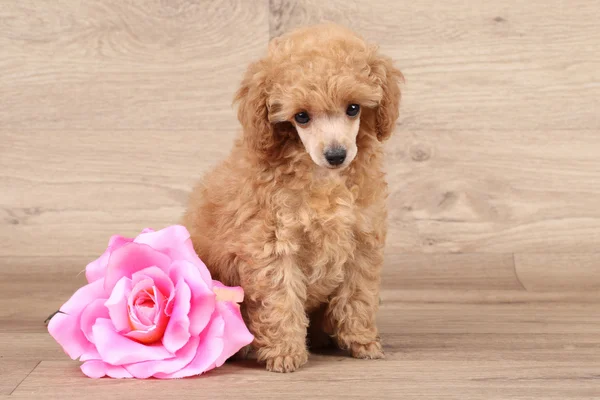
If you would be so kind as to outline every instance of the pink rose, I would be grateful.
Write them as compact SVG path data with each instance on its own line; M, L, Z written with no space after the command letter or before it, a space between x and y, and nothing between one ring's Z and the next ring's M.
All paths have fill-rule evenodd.
M211 275L193 249L188 231L183 226L172 226L159 231L145 230L134 239L112 236L108 248L101 257L89 264L86 269L88 284L77 291L51 320L48 328L50 333L72 359L84 361L81 367L83 373L92 378L107 376L115 378L181 378L200 374L219 366L243 347L251 343L253 339L241 316L238 303L243 300L243 289L231 288L211 279Z

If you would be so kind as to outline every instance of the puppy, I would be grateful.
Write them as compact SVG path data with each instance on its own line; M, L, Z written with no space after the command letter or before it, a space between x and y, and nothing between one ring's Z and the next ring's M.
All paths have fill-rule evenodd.
M307 329L325 334L356 358L375 359L384 357L376 325L380 278L386 234L386 208L387 186L382 169L382 143L392 134L399 112L401 73L379 51L345 28L332 24L323 24L301 29L271 41L266 57L250 65L237 93L238 117L243 129L229 157L205 176L202 182L193 190L183 222L190 232L195 249L215 278L228 285L241 285L247 293L242 311L255 340L253 344L258 360L265 363L268 371L291 372L307 362Z

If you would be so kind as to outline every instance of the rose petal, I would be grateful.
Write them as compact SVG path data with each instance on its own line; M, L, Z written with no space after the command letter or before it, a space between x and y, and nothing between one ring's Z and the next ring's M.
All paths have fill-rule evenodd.
M197 353L199 342L199 337L193 337L176 353L174 358L158 361L149 361L136 363L127 365L126 369L136 378L144 379L153 376L158 373L170 374L180 370L191 362Z
M91 283L104 277L106 269L110 255L110 251L106 250L99 258L89 263L86 267L85 273L88 283Z
M64 313L75 316L79 316L85 307L96 299L106 296L103 286L103 282L100 280L86 285L77 290L73 295L59 310Z
M53 316L48 325L48 330L50 334L62 347L67 354L74 360L93 346L88 340L80 328L80 322L81 314L84 308L95 300L104 296L103 284L103 280L98 280L77 290L73 295L60 309L61 312Z
M225 361L236 353L245 346L250 344L254 341L254 336L249 331L245 323L241 314L239 305L231 302L222 302L218 301L216 306L217 311L224 321L224 331L223 340L224 346L223 351L216 361L216 367L220 367Z
M134 378L124 367L120 366L115 366L111 365L99 360L90 360L81 365L81 369L84 374L89 377L97 379L106 376L119 379L124 378Z
M129 332L131 328L128 311L127 301L132 289L132 283L130 279L126 277L122 277L114 287L108 300L104 304L108 311L112 322L117 331L122 332Z
M79 360L83 362L83 361L94 360L100 360L101 358L100 354L98 352L95 347L92 346L85 352L80 356Z
M125 336L145 344L151 344L158 341L163 337L169 318L165 313L166 301L163 295L155 286L150 289L156 294L153 313L154 312L156 316L155 320L151 321L146 316L143 311L143 307L139 306L131 307L134 313L133 315L130 310L130 316L132 324L136 329L126 334ZM148 324L148 326L140 328L140 321L144 324Z
M145 297L140 297L135 300L136 304L134 307L134 313L143 324L150 327L155 326L156 322L159 318L158 307L154 299L156 296L145 293ZM150 288L150 293L154 292L158 293L160 297L164 299L159 290L154 287ZM151 302L154 306L149 307L144 304L147 302ZM151 300L142 300L142 298L146 298Z
M174 225L155 232L143 232L133 240L137 243L144 243L170 256L171 260L186 260L197 266L200 271L202 278L205 282L210 282L211 278L210 273L195 251L192 244L188 230L182 225Z
M128 338L132 339L142 344L149 345L160 341L164 334L164 328L166 325L166 323L160 327L156 326L153 326L145 330L134 330L123 335Z
M130 294L127 300L128 304L128 311L129 321L134 330L148 330L154 326L153 321L148 319L145 314L137 312L136 302L139 298L142 291L145 295L147 291L154 291L154 281L150 278L145 278L145 279L137 281Z
M171 261L168 256L146 245L132 242L124 245L112 252L108 261L104 283L104 287L110 292L117 282L123 277L132 277L133 274L148 267L155 266L167 272Z
M175 355L167 351L162 344L146 345L137 342L123 336L116 332L114 327L109 319L99 318L93 328L93 332L96 343L96 347L103 361L113 365L121 365L144 361L169 359Z
M156 286L166 298L172 297L170 296L174 288L173 282L167 273L157 267L152 266L139 271L132 274L132 281L133 285L138 285L136 284L145 279L151 279L154 284L150 286ZM135 296L137 291L133 290L131 294Z
M201 374L213 368L217 359L223 350L223 336L224 322L223 318L215 314L207 327L200 336L200 342L195 357L187 366L176 372L168 374L162 373L155 374L155 377L164 379L181 378Z
M52 317L48 326L48 330L50 334L62 347L66 354L73 359L77 359L83 353L93 346L87 339L79 327L79 318L65 314L59 313Z
M108 310L104 304L107 301L104 299L96 299L85 308L82 312L80 319L80 328L90 343L94 343L92 328L98 318L108 318L109 314Z
M173 262L170 272L171 279L176 282L183 278L191 290L192 295L191 302L191 306L189 314L190 326L189 330L192 336L197 336L203 331L208 323L215 308L215 294L210 286L208 286L202 277L199 269L193 264L187 261L180 260Z
M188 341L191 335L189 330L190 322L188 315L191 305L191 290L184 280L180 279L175 288L175 294L172 314L169 321L163 336L162 342L166 349L173 353L182 348Z
M118 235L114 235L110 238L107 250L96 260L88 264L86 268L86 277L89 283L105 277L106 269L110 255L113 251L121 247L125 244L133 241L133 239L127 238Z

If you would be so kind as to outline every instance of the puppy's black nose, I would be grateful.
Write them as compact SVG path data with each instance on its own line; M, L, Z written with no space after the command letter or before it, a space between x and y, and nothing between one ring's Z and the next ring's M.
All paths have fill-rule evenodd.
M341 165L345 160L347 154L345 149L341 147L334 147L334 148L327 150L324 154L326 159L330 165L335 166Z

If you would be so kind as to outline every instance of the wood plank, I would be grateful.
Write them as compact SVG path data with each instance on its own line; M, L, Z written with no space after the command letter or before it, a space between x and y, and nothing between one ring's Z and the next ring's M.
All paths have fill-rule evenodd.
M600 293L596 291L559 291L534 292L521 289L517 290L491 290L467 289L450 290L440 287L430 290L404 288L400 289L384 288L381 292L381 300L385 303L406 303L411 304L415 303L444 304L448 303L457 304L576 304L597 304L600 300Z
M0 196L0 255L20 255L34 243L38 245L36 254L41 255L83 254L99 254L111 234L118 233L134 235L146 226L158 228L178 222L183 213L189 191L207 170L227 155L233 143L234 131L229 134L213 131L149 131L107 132L94 130L85 132L63 131L60 136L66 141L58 140L52 132L17 131L13 132L0 131L0 186L5 188Z
M598 304L598 296L596 302L584 303L550 302L538 302L524 299L520 302L493 303L477 302L453 302L449 296L445 302L439 302L434 295L431 301L427 301L427 291L420 302L402 302L384 298L378 317L379 327L382 337L399 333L412 335L429 334L531 334L567 334L575 332L582 335L593 334L600 329L600 319L597 312ZM598 357L598 353L594 351L594 357Z
M600 202L600 162L597 155L600 150L600 138L595 131L550 131L541 136L533 131L496 133L492 131L437 131L397 135L387 146L387 169L391 192L389 248L392 254L404 252L488 252L501 253L522 252L595 252L600 241L600 214L596 205ZM168 152L162 150L166 131L132 131L115 133L66 131L62 134L71 140L66 149L47 132L3 132L0 182L6 189L0 197L0 243L0 255L17 255L37 242L39 255L64 255L65 244L79 254L97 254L112 233L134 234L147 225L158 228L180 221L191 186L229 151L233 137L209 131L199 131L197 146L191 146L197 132L186 131L173 133ZM130 148L140 149L131 155Z
M596 39L600 33L592 30L596 25L595 18L599 12L594 1L575 0L567 4L558 0L545 1L535 0L525 3L514 0L510 0L500 3L489 0L474 2L422 0L411 7L402 7L393 0L378 1L368 5L357 0L332 0L325 2L310 0L272 0L270 6L270 36L275 37L295 28L324 21L332 21L346 25L361 31L370 40L402 39L402 43L416 44L420 43L439 45L441 41L453 42L470 40L476 42L494 43L501 37L521 43L523 37L528 37L538 41L554 41L564 44L580 43L588 39L584 32L590 31ZM572 26L573 19L578 22L578 30ZM492 21L497 25L489 25Z
M16 388L33 370L39 363L39 360L23 360L5 359L4 353L0 352L3 355L0 358L0 377L3 377L0 380L0 400L3 395L10 395Z
M527 290L536 291L591 291L598 292L600 288L600 253L580 254L564 254L539 253L535 254L515 254L515 260L518 276Z
M431 290L440 289L452 291L467 290L523 290L514 272L513 258L512 254L416 254L396 253L389 251L386 255L386 261L383 272L382 288L392 290L404 289L417 290Z
M234 92L249 62L264 53L268 40L268 1L248 2L221 0L201 3L187 2L96 0L83 3L71 0L41 2L29 0L4 2L0 17L5 22L0 39L0 72L4 78L0 83L0 91L7 100L0 109L0 125L4 128L49 129L60 130L67 128L120 130L126 128L196 129L202 127L217 130L236 126L231 104Z
M294 1L276 0L271 15L271 35L275 36L294 28L329 19L350 26L370 40L379 43L383 51L394 58L406 77L400 124L400 131L443 129L484 129L503 130L526 129L597 129L600 125L597 111L600 107L600 53L592 50L600 46L600 32L595 28L600 12L600 2L584 0L567 3L561 0L507 1L422 1L407 7L396 2L385 1L370 3L357 0L337 0L325 2L311 0Z
M237 2L204 10L194 7L169 19L163 17L170 12L149 1L149 19L129 2L75 8L72 1L65 0L44 11L41 27L27 30L29 18L39 18L40 10L34 6L12 6L4 12L7 16L22 21L2 43L7 55L5 70L10 77L1 89L14 100L0 112L5 126L54 129L73 128L143 128L192 129L198 126L224 127L234 124L229 105L232 94L247 63L264 53L268 32L267 14L247 2ZM366 17L348 23L382 45L400 64L408 77L402 123L407 129L474 128L513 129L597 128L599 124L595 111L598 107L600 56L587 50L600 41L594 26L597 10L589 1L579 0L578 4L565 8L556 0L551 5L539 0L524 6L518 3L497 5L489 0L475 7L464 2L428 3L422 5L425 17L413 18L418 10L381 3L372 8L361 2L304 3L295 7L290 17L273 23L279 32L304 23L315 22L323 16L337 18L332 9L346 10L340 20L357 15ZM52 16L67 9L70 19L81 22L63 27ZM218 31L203 18L223 19L230 36ZM463 20L438 17L450 12L464 12ZM156 28L147 29L148 25L164 26L165 37L156 38ZM27 114L36 106L35 120ZM568 29L577 20L578 30ZM573 46L573 42L584 42L585 46ZM298 14L301 21L293 22ZM383 25L381 15L387 16Z
M598 172L597 152L600 147L596 131L550 131L542 136L537 130L506 132L499 136L494 130L457 131L440 138L443 132L421 129L412 135L399 134L389 145L390 182L393 189L392 204L391 248L412 252L495 252L532 251L585 252L594 251L600 235L597 228ZM177 221L182 212L188 190L203 170L227 153L233 138L236 124L233 118L231 124L219 124L199 133L198 143L192 131L178 132L154 131L144 138L144 130L107 133L97 130L86 136L79 130L61 132L61 138L70 143L66 146L48 131L0 131L4 143L18 143L2 147L3 170L8 172L2 183L8 189L2 197L4 229L0 230L1 254L15 255L39 237L57 239L44 242L44 254L63 251L59 244L90 238L81 248L87 253L95 252L94 240L79 231L80 221L87 218L90 229L103 238L116 231L133 233L145 225L160 227ZM23 28L37 12L35 3L24 3L6 8L5 14L23 16L13 27L16 33L7 39L12 44L11 51L20 51L13 42L23 35L33 46L25 57L48 57L64 44L58 38L75 34L81 26L75 25L64 33L51 17L40 29L50 38L45 42L39 40L41 33ZM78 8L93 21L114 21L113 6L131 13L131 24L139 20L139 10L130 4L107 3L106 7ZM588 8L584 5L566 10L566 15L556 16L558 25L545 22L526 31L539 39L551 37L553 26L563 26ZM109 60L126 63L139 58L148 65L148 52L125 54L118 48L108 47ZM464 17L470 23L499 8L488 1ZM157 63L172 62L180 50L159 45ZM489 33L470 34L470 29L463 29L455 41L487 40L496 36ZM72 66L73 55L99 57L96 52L78 54L76 42L63 58ZM519 8L526 16L547 12L545 8ZM46 12L52 16L71 4L66 0ZM582 16L583 31L589 27L590 12ZM173 36L182 40L177 27L171 26ZM430 9L446 12L447 5L434 6ZM21 220L37 221L35 225L19 224ZM182 151L163 154L166 147ZM569 154L580 154L585 160L576 160ZM575 74L593 82L594 76ZM394 13L405 13L404 9L391 8ZM169 137L169 145L157 147L156 143L164 143ZM132 156L130 148L143 149ZM156 161L160 162L160 171L155 171ZM85 129L95 125L87 120ZM561 151L565 142L570 151ZM27 80L26 84L35 86L35 81ZM548 119L543 114L534 120ZM512 114L510 120L522 120ZM528 106L538 114L539 108ZM531 53L534 60L540 55Z
M44 322L48 316L60 308L75 292L79 288L86 283L85 276L82 272L87 264L96 257L67 257L63 258L49 257L26 257L20 258L0 257L0 303L4 306L0 307L0 332L34 332L48 333ZM1 349L0 354L4 354Z
M416 362L396 360L370 361L322 357L319 361L313 360L310 366L294 373L285 375L271 374L248 364L228 365L219 370L197 378L167 381L153 380L142 381L130 380L92 380L84 378L73 363L44 361L15 392L15 396L26 395L33 396L42 394L47 398L80 396L83 391L99 396L111 397L127 391L133 395L147 396L146 392L175 394L193 392L196 398L275 399L284 398L301 399L317 397L362 399L367 397L386 398L415 398L439 396L441 389L447 398L474 399L484 394L485 398L550 399L588 398L593 394L598 394L595 363L549 362L516 362L497 360L484 362L467 360L446 362L424 361ZM343 365L344 373L331 378L331 362L336 362L336 369ZM353 390L348 391L349 384Z
M583 318L600 298L597 291L550 292L532 293L524 291L514 277L512 268L506 259L504 264L498 263L503 259L492 256L488 261L483 255L449 255L454 262L446 260L444 255L416 255L388 259L382 279L382 321L389 319L403 321L397 328L403 330L405 324L415 324L423 310L419 304L427 303L434 311L453 304L464 312L475 306L491 306L490 313L494 316L499 311L493 307L499 303L509 305L514 304L537 305L534 313L544 314L561 304L576 307L583 307L580 314L572 313L573 318ZM0 309L0 333L40 333L47 335L44 320L70 298L77 289L85 284L84 270L86 265L101 253L95 256L45 257L0 257L0 302L4 305ZM36 341L32 339L31 349L36 349L29 357L40 351ZM472 330L479 326L475 313ZM459 329L452 326L446 328L437 325L435 329ZM561 332L564 326L555 327ZM488 321L492 324L501 322ZM44 338L40 343L47 343ZM9 348L10 344L3 343Z
M516 252L577 253L597 251L600 240L600 167L600 135L595 131L548 131L543 134L532 131L495 132L491 131L434 131L397 135L388 146L388 179L390 183L390 232L388 244L394 251L417 252L483 252L501 253Z
M291 398L300 392L305 399L325 390L321 395L330 398L343 393L351 398L363 398L366 394L384 399L387 394L400 393L430 397L442 386L447 395L459 398L475 398L482 393L489 393L491 398L502 398L499 394L513 398L568 399L589 397L597 388L596 368L600 345L597 333L600 322L597 313L597 304L557 303L476 304L392 303L384 301L379 323L387 356L384 361L366 362L351 359L339 352L311 356L308 366L293 374L285 375L269 374L253 362L233 363L202 377L202 396L214 396L218 388L227 387L232 391L218 393L235 398L242 393L232 383L243 384L245 398L269 398L269 393L288 394ZM84 390L93 397L109 396L125 390L135 393L147 392L149 385L157 385L152 390L156 393L187 393L197 387L196 379L163 382L147 381L90 380L82 376L77 362L69 361L47 334L33 333L25 335L0 334L0 353L23 360L36 356L45 360L15 391L14 396L36 396L43 391L48 398L74 398ZM343 374L331 375L332 362L336 365L335 371L344 370ZM343 390L347 385L353 385L350 394Z
M388 256L382 280L382 297L384 301L423 301L424 295L434 299L437 293L444 293L445 302L460 300L460 292L467 290L473 296L465 302L478 302L485 301L483 293L506 291L505 295L494 297L491 302L513 298L521 302L523 298L534 300L525 294L519 296L514 292L522 290L514 275L511 259L494 255L488 258L482 255L456 255L444 256L421 254ZM46 328L43 322L50 314L58 309L80 287L86 283L83 272L88 263L99 256L106 246L107 238L97 240L98 252L92 256L50 257L39 256L25 257L0 257L0 270L3 278L0 282L0 300L4 306L0 310L0 332L38 332L46 334ZM540 297L538 301L547 301L555 295L551 294L545 297ZM400 288L403 295L400 299L390 293L397 293ZM577 296L574 301L583 301L581 296ZM76 247L83 246L82 242L76 242ZM24 287L28 288L26 297L23 291Z
M45 329L37 332L6 332L0 329L0 352L5 360L29 361L50 360L64 361L70 359L60 346Z
M541 330L537 332L528 331L522 332L518 323L514 325L516 332L479 332L433 331L419 332L405 329L397 324L390 328L388 319L393 317L390 313L384 311L380 320L382 331L382 339L387 358L395 360L425 361L433 359L443 361L477 360L481 361L501 355L503 360L522 361L553 361L559 359L584 362L597 360L600 349L600 338L591 329L586 332L545 332ZM21 333L17 335L13 332L0 332L0 350L5 360L30 361L70 361L69 357L47 332ZM340 350L327 353L343 361L347 355ZM441 316L441 311L456 312L455 308L437 309ZM395 319L403 318L402 313L396 313ZM430 323L431 319L417 322L421 324ZM319 354L314 354L313 359L320 360ZM523 308L515 307L516 312Z

